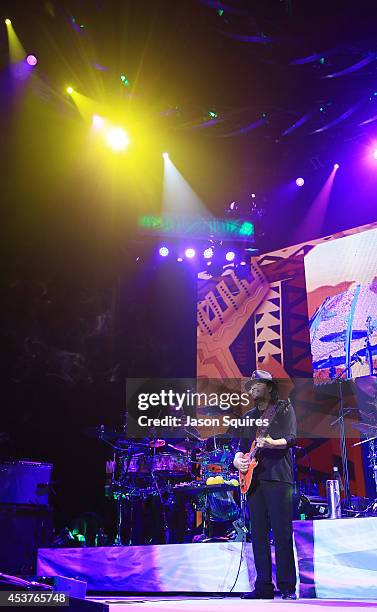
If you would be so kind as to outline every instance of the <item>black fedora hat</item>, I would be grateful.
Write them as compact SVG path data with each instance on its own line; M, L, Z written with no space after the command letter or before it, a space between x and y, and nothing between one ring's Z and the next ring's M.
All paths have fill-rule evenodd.
M277 390L277 385L273 379L272 375L268 371L264 370L255 370L252 374L250 379L246 381L244 388L246 392L249 392L252 386L257 382L267 383L271 385Z

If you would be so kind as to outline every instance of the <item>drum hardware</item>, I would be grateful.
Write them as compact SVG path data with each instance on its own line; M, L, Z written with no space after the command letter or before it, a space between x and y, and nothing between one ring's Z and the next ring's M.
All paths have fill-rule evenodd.
M135 510L135 504L154 497L158 499L165 542L169 544L171 537L167 509L173 509L182 492L190 499L190 506L203 513L202 530L201 539L208 538L210 525L219 523L236 522L235 529L239 534L245 528L239 525L240 510L232 494L237 489L233 483L206 485L207 477L217 475L229 480L233 475L231 470L232 454L229 441L219 443L215 435L205 442L196 437L182 440L162 440L156 437L150 440L134 441L127 438L125 432L101 426L86 430L87 435L93 435L103 442L109 444L113 450L113 460L106 463L106 475L105 494L116 503L115 546L123 545L122 536L126 507L128 508L128 536L126 544L134 544L134 528L137 529ZM201 470L201 480L184 481L196 476L194 466ZM199 457L194 456L199 451Z
M351 369L359 360L359 355L354 353L347 361L346 366L338 375L334 377L334 381L337 385L339 402L338 417L334 423L338 424L340 437L340 446L342 462L342 473L344 485L344 495L345 493L344 508L345 512L351 509L350 502L350 483L348 467L348 456L346 442L345 419L348 409L344 408L343 389L343 376L348 376Z
M114 540L114 545L119 546L123 545L121 532L122 532L124 514L123 509L124 499L122 494L115 496L116 506L116 532ZM124 452L120 452L116 450L114 452L114 465L116 469L115 475L116 477L115 484L119 486L123 484L122 481L123 475L120 468L124 460ZM130 501L130 534L129 543L132 543L133 527L133 512L134 506L133 499L131 496ZM134 447L130 445L127 451L127 455L125 472L127 475L134 452Z

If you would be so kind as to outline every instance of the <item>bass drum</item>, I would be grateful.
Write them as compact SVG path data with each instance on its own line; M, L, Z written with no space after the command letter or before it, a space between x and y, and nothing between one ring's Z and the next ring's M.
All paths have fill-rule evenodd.
M240 511L231 491L218 491L208 494L208 507L210 520L221 522L232 521L236 520L239 516Z

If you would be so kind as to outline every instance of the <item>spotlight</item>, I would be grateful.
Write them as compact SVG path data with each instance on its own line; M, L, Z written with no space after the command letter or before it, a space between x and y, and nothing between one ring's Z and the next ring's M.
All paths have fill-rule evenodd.
M178 257L177 259L177 263L178 261L179 263L183 261L183 258L182 257Z
M169 255L169 249L165 246L161 246L159 250L159 255L163 257L165 257Z
M196 253L194 249L192 248L187 248L185 251L185 257L189 259L195 257Z
M377 160L377 150L376 148L373 152L373 158Z
M203 257L206 259L211 259L213 257L214 253L214 251L212 247L209 247L205 249L203 253Z
M105 122L104 118L96 114L92 116L92 124L93 128L97 129L101 129L104 127L105 123Z
M232 262L235 258L235 253L232 251L228 251L225 256L225 258L228 262Z
M129 143L129 139L127 134L123 129L118 127L113 128L109 129L106 136L106 140L107 144L112 150L117 152L121 151L125 149Z
M300 177L296 179L296 184L298 187L302 187L303 186L305 182L303 178L301 177Z
M335 170L339 169L340 165L337 163L334 164L334 168Z
M30 54L26 57L26 61L29 66L35 66L38 62L38 61L35 55L31 54Z
M242 266L246 266L247 265L245 261L241 261L240 264Z
M254 199L256 196L255 192L254 194L253 192L251 195L251 199L252 197Z
M168 160L169 158L169 154L166 152L165 152L161 154L163 155L162 156L164 160Z
M237 205L236 201L234 201L229 204L229 210L232 211L236 211L238 208L238 203Z
M12 22L11 21L11 20L8 18L5 19L5 23L8 27L9 24L10 26Z
M66 89L66 91L69 95L73 94L74 91L72 87L70 86L69 85Z

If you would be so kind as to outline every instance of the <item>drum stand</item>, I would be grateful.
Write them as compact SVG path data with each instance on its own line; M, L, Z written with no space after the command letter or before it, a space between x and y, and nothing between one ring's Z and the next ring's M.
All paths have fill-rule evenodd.
M161 490L158 483L158 478L153 469L151 471L151 475L153 483L154 486L156 490L161 503L163 521L164 523L165 542L166 544L170 543L170 533L166 515L165 505L162 496Z
M127 460L124 474L122 474L120 466L124 457L124 451L116 452L115 450L115 463L116 467L117 483L119 486L119 490L116 497L116 531L113 546L123 546L122 537L121 533L122 533L124 513L124 506L125 496L123 492L123 479L127 476L132 457L134 450L131 445L127 451ZM133 511L134 507L132 491L129 497L131 505L130 508L130 535L127 544L132 544L133 532Z
M122 495L123 494L119 493L116 500L116 534L114 540L113 546L121 546L123 545L122 541L121 534L123 523L123 500Z

